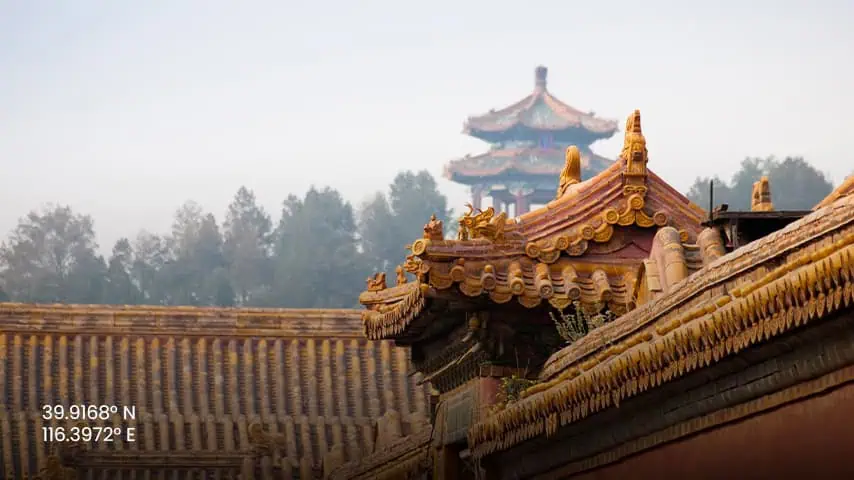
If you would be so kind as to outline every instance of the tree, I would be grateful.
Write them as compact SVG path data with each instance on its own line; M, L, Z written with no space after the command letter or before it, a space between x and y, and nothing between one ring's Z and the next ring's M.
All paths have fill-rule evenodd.
M170 255L167 238L143 231L138 234L132 248L133 258L129 273L133 283L139 291L141 303L162 305L167 303L167 292L165 267L170 260Z
M142 295L138 287L133 280L131 273L133 269L134 259L134 253L130 241L126 238L120 238L113 247L112 253L107 266L105 295L104 302L114 304L138 304L142 299Z
M222 238L214 216L210 214L205 214L197 203L191 201L186 203L176 212L171 235L167 241L169 252L167 260L159 270L162 274L156 276L169 288L165 293L165 303L175 305L234 305L233 292L228 284L226 263L222 250Z
M253 305L262 293L269 290L273 269L270 261L272 238L272 223L270 217L257 203L254 193L245 187L240 187L229 207L224 225L224 236L223 255L228 268L227 275L236 295L236 300L239 305Z
M714 176L714 202L716 206L725 203L729 205L730 210L750 210L753 183L766 174L769 178L775 210L809 210L831 192L833 187L824 175L800 157L787 157L781 162L772 157L764 158L748 158L742 161L739 171L735 173L729 184ZM688 198L703 208L709 208L709 178L697 178L687 194Z
M69 206L48 206L41 212L33 211L20 221L7 240L0 247L0 281L9 297L16 301L47 303L61 302L76 303L96 303L101 301L103 296L103 276L105 269L103 259L97 255L93 222L90 216L75 214Z
M359 232L363 249L367 260L373 269L390 273L396 264L402 260L405 254L403 247L421 236L423 227L429 220L430 216L434 214L446 224L446 231L449 230L448 220L451 214L447 207L447 198L438 191L435 179L426 171L415 173L409 171L398 174L391 183L388 196L378 192L372 199L364 204L360 212Z
M335 308L355 306L367 272L357 247L355 222L352 207L342 199L338 192L328 187L322 190L311 187L303 200L291 194L283 204L282 216L275 233L274 246L274 272L271 291L258 301L265 306L283 306L297 308Z

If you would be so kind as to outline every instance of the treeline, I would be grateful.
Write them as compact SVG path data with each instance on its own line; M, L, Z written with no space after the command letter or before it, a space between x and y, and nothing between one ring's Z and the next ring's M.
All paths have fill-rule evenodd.
M741 162L740 168L728 182L717 176L711 177L697 178L687 194L688 198L705 209L709 209L709 183L714 181L714 205L727 204L732 211L750 210L752 187L753 183L764 175L768 176L772 194L772 200L776 210L809 210L827 196L833 189L833 185L824 174L811 165L801 157L786 157L782 161L770 156L766 158L747 158Z
M291 195L284 200L276 220L258 204L252 190L241 186L221 219L190 201L177 210L170 233L162 234L145 232L117 241L106 258L99 253L93 219L66 206L52 206L27 214L0 247L0 299L20 302L247 306L309 308L354 307L370 273L385 270L392 282L394 267L405 258L405 245L421 235L423 226L433 213L445 222L447 234L451 234L450 210L433 177L424 171L400 173L392 182L387 193L378 192L356 211L334 188L312 188L302 197ZM809 209L831 192L832 185L823 174L800 158L764 159L748 158L728 183L715 176L715 204L728 203L731 210L749 210L752 185L761 175L769 175L776 209ZM704 208L708 208L708 178L697 178L687 196Z
M447 199L438 192L435 180L427 171L401 173L393 180L388 193L378 192L356 212L333 188L312 188L302 197L291 195L284 200L277 222L257 203L254 193L246 187L239 188L221 221L192 201L178 208L169 234L142 232L132 238L118 239L108 257L100 256L92 217L75 211L69 206L52 206L27 214L0 247L0 300L45 303L80 303L331 308L356 306L358 293L364 289L366 276L375 271L390 271L405 257L404 245L417 238L432 213L445 220L448 216Z

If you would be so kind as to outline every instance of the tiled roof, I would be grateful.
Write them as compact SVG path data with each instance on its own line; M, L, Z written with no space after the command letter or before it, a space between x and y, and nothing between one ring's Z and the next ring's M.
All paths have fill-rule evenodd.
M564 165L565 150L556 148L524 147L496 149L476 156L469 156L453 161L446 165L444 175L450 180L462 183L477 183L485 177L510 177L514 175L531 176L545 176L553 178L556 186L557 179ZM582 155L582 166L585 172L599 173L613 162L603 157L591 153Z
M437 291L456 288L466 297L488 296L492 301L500 304L514 300L531 309L547 301L556 308L564 308L576 300L606 305L616 314L632 307L632 290L639 267L649 256L654 229L671 226L684 244L696 242L707 214L647 168L646 145L640 127L640 112L635 112L629 119L625 146L621 158L590 179L567 185L556 199L545 206L513 219L483 212L460 220L483 224L479 229L493 231L474 238L447 239L438 232L428 233L413 242L407 263L422 280L419 288L412 284L362 293L359 301L368 308L363 314L366 332L371 339L388 338L401 334L422 311L427 299Z
M850 175L845 180L813 209L818 209L824 207L845 196L851 195L854 191L854 175Z
M564 103L551 94L546 87L546 67L538 67L536 73L536 82L534 91L523 99L507 107L478 116L469 117L465 125L464 132L475 136L480 132L502 132L518 126L523 126L531 129L547 131L558 131L576 129L588 132L592 138L608 138L617 131L617 122L599 118L590 113L582 112Z
M541 435L551 435L560 427L615 405L625 399L772 337L850 306L854 298L854 198L849 195L780 230L717 259L677 284L670 286L668 291L553 355L542 371L540 383L526 391L525 398L475 425L469 432L469 445L475 457L480 458Z
M411 478L410 475L426 469L431 459L429 449L431 445L432 429L428 426L419 431L401 438L382 449L368 455L358 460L345 464L330 473L329 480L397 480L403 478Z
M143 455L159 452L185 458L213 454L244 454L251 449L250 424L258 421L265 431L283 436L284 451L274 458L296 467L302 462L315 467L335 445L343 446L343 461L353 460L372 450L376 421L389 410L400 412L404 429L423 424L428 417L426 392L410 374L408 352L387 342L368 341L363 337L359 311L347 310L234 309L0 304L0 470L5 478L17 478L26 473L33 475L51 452L41 437L41 405L100 404L137 407L137 419L123 424L137 428L136 442L93 443L94 452ZM119 425L118 416L105 425Z

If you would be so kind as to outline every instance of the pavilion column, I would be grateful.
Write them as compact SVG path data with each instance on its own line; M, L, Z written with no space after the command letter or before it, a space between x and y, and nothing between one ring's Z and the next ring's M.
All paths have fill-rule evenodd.
M515 195L515 216L519 216L529 211L529 204L528 199L526 195L524 195L520 192Z
M480 210L482 207L483 186L473 186L471 190L472 190L472 205L476 210Z
M511 189L510 192L512 195L515 202L515 216L519 216L529 211L530 207L530 197L536 190L526 185L520 185Z

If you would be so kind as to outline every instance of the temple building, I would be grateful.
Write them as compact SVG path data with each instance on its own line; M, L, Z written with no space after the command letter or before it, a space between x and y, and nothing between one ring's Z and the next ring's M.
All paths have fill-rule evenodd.
M381 442L429 430L429 401L426 391L410 374L408 352L385 341L369 341L363 336L359 312L351 310L225 309L218 308L0 304L0 478L53 480L88 479L259 479L322 478L338 465L375 451ZM95 405L134 407L135 419L115 413L105 420L46 419L43 405ZM71 428L119 428L123 433L111 435L110 441L73 442ZM45 440L44 428L64 429L65 440ZM134 432L132 442L125 434L131 428Z
M541 66L536 68L534 91L521 100L505 108L470 118L465 122L464 133L487 142L491 145L488 152L450 162L445 169L445 176L452 181L470 186L472 195L472 206L480 210L483 196L491 197L495 209L516 216L528 212L532 205L550 202L557 185L556 180L563 166L564 150L573 144L580 150L582 173L588 178L607 168L611 161L597 155L591 149L591 144L598 140L610 138L617 130L617 122L598 118L592 113L582 112L558 100L547 88L547 68Z
M403 265L418 281L364 292L360 297L366 337L410 347L413 366L438 394L429 434L422 430L378 452L337 468L330 476L336 479L430 478L448 480L472 479L775 478L793 474L811 478L847 478L854 474L854 459L847 450L854 438L854 330L854 197L849 179L813 211L779 221L767 179L757 179L751 218L778 229L728 248L724 228L651 171L638 111L629 116L621 158L598 174L584 179L580 148L568 147L553 199L546 206L512 219L491 209L470 212L460 220L460 237L445 240L441 222L425 224L423 236L411 243Z

